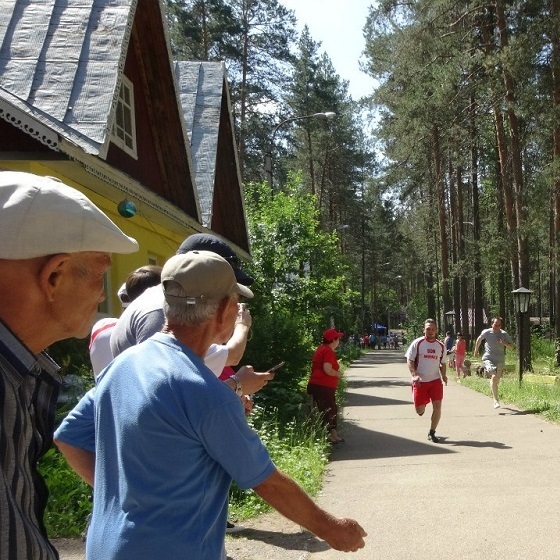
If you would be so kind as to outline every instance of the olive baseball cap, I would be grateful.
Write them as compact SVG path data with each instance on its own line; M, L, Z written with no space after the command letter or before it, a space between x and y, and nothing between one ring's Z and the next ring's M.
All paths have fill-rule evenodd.
M239 283L231 266L224 258L211 251L189 251L189 252L171 257L164 265L161 276L161 280L166 300L181 298L169 293L170 283L174 282L180 285L186 294L184 298L197 300L219 301L236 293L246 298L253 298L253 292L247 287Z

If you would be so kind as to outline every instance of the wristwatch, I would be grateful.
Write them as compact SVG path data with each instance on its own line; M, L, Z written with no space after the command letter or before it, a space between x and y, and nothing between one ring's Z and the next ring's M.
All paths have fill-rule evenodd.
M237 374L235 374L229 378L235 382L236 385L235 390L236 395L241 396L242 396L243 392L241 383L237 376Z

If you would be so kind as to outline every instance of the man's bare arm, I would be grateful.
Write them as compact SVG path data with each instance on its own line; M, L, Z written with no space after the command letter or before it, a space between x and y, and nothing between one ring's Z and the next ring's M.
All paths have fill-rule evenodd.
M315 504L299 485L276 469L268 479L253 489L259 496L270 504L280 513L289 519L307 529L325 541L334 549L346 552L356 551L365 546L364 537L368 535L355 520L348 518L336 518Z
M252 324L252 318L249 310L247 309L245 304L238 304L239 308L238 315L233 334L226 344L228 351L228 355L226 365L231 366L235 366L239 364L245 351L250 328Z
M66 444L59 440L55 439L54 442L63 455L70 466L86 483L93 487L94 482L95 460L95 453L76 447Z

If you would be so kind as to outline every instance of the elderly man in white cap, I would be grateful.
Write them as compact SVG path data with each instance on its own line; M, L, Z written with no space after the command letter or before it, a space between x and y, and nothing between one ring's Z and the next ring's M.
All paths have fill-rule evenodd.
M207 251L193 251L172 257L164 266L162 273L166 327L163 331L116 357L100 377L95 395L96 451L94 507L86 545L86 559L91 560L142 560L191 558L201 560L226 560L225 540L228 493L232 478L242 488L251 489L289 518L317 534L333 547L342 551L355 551L364 546L365 531L352 519L334 517L317 506L295 482L276 469L259 437L247 424L242 403L225 384L220 382L203 361L209 346L228 338L234 330L240 297L253 297L250 289L237 281L232 268L220 255Z
M110 253L130 253L138 250L137 242L123 233L111 220L80 192L54 179L21 172L1 171L0 176L0 453L2 458L0 484L0 558L14 560L44 559L55 560L59 556L47 537L43 517L48 493L44 482L37 471L37 462L51 446L56 404L60 383L57 366L43 351L52 343L71 337L84 337L88 335L99 304L105 299L103 277L111 262Z

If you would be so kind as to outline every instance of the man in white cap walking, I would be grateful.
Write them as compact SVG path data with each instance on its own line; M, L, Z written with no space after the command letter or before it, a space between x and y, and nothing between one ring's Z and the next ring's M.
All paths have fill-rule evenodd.
M103 277L111 262L110 253L131 253L138 250L137 242L123 233L108 217L80 192L55 179L22 172L2 171L0 175L0 453L2 457L0 485L0 558L14 560L55 560L59 556L47 537L43 519L48 493L45 483L37 470L37 462L51 446L56 404L60 385L58 367L43 350L52 343L71 337L84 337L88 335L99 304L105 299Z

